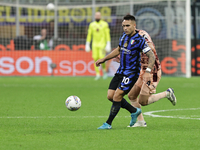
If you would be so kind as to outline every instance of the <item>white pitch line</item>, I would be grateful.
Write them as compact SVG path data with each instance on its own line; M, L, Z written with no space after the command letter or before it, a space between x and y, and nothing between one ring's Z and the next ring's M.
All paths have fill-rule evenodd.
M191 110L196 110L200 109L200 108L186 108L184 109L175 109L163 110L151 111L143 113L145 115L153 117L169 118L174 118L185 119L200 120L200 118L194 118L186 116L166 116L153 114L156 113L163 112L172 111L176 111ZM192 115L193 117L195 116L193 115Z
M175 111L192 110L199 110L200 108L186 108L184 109L176 109L162 110L158 110L154 111L144 112L143 115L153 117L170 118L188 119L196 120L200 120L200 118L192 118L195 117L200 117L200 116L196 115L192 115L188 117L189 116L182 116L178 115L174 116L169 116L159 115L153 114L156 113L171 111ZM34 116L36 117L32 116L0 116L0 119L35 119L52 118L106 118L109 116ZM115 116L118 118L130 118L130 116Z

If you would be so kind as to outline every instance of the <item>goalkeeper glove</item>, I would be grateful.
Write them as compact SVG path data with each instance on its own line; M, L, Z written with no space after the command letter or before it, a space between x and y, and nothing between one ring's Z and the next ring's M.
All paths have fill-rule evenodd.
M90 42L86 42L85 49L86 52L90 52L91 48L90 50Z
M107 42L107 44L105 48L106 52L110 52L111 50L111 42Z

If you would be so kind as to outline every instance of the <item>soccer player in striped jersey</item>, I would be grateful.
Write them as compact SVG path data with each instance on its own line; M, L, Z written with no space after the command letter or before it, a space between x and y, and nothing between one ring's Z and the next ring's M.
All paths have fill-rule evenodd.
M148 66L146 66L150 69L153 69L155 58L154 54L150 47L148 45L144 38L140 35L138 31L136 31L135 24L135 17L131 15L126 15L123 19L122 25L124 32L122 36L120 38L118 47L115 49L109 54L103 58L96 61L96 66L99 66L106 61L111 59L119 55L120 53L120 65L115 75L111 81L109 87L107 97L111 102L112 100L112 105L109 116L106 122L101 126L97 129L111 129L112 127L111 125L113 120L118 113L121 107L126 109L127 110L131 113L131 117L130 126L133 126L136 122L138 115L142 113L140 108L136 108L131 105L123 98L131 89L137 80L138 79L141 67L140 62L140 52L145 53L148 58ZM151 76L150 72L145 72L143 75L143 79L147 82L145 83L150 82Z

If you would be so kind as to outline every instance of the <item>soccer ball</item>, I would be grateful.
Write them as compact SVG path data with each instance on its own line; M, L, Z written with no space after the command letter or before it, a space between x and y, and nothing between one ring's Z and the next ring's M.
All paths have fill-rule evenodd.
M79 97L72 95L73 96L69 96L66 100L65 103L67 108L71 111L75 111L79 109L81 106L81 101Z
M53 3L50 3L45 7L49 10L54 10L55 7Z

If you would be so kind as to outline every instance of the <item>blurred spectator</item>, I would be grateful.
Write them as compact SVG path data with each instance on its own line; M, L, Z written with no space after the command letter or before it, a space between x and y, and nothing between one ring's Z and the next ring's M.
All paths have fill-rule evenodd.
M44 27L42 30L41 28L41 35L37 35L33 37L33 40L37 40L39 42L36 44L39 44L39 49L42 50L49 50L50 49L49 46L49 42L47 40L47 31Z

